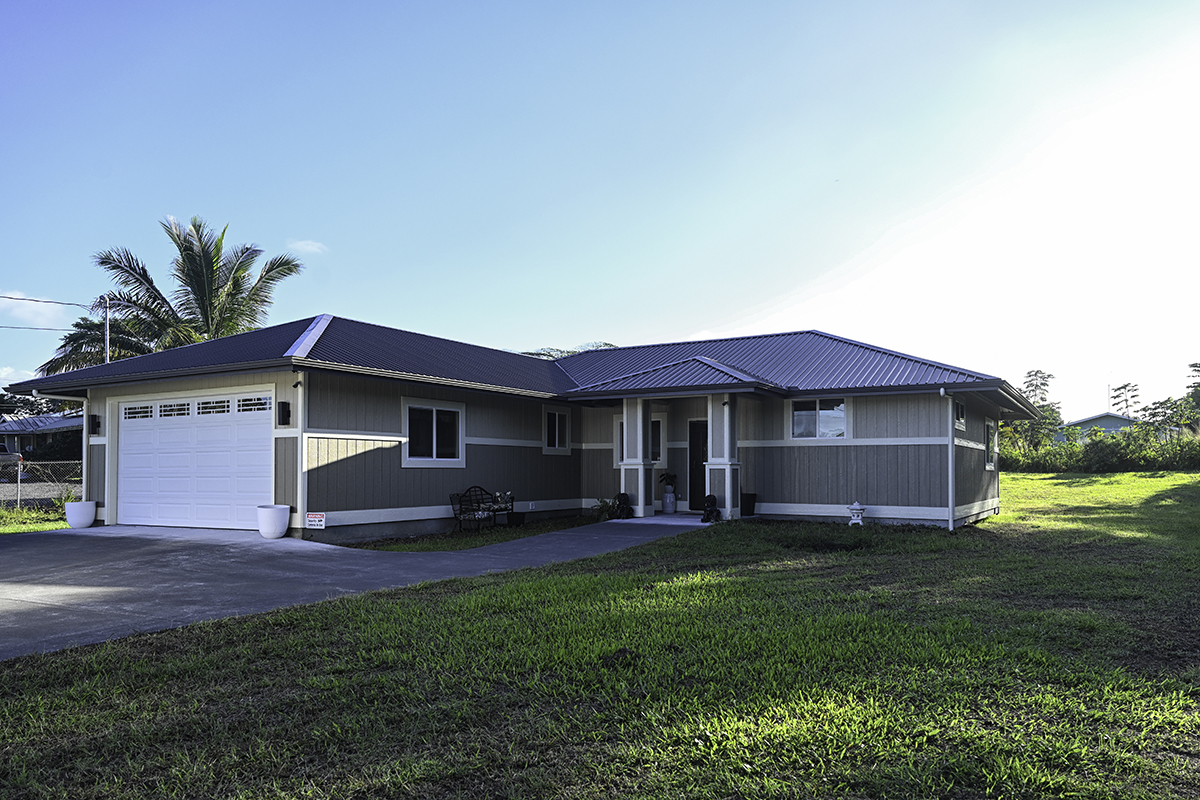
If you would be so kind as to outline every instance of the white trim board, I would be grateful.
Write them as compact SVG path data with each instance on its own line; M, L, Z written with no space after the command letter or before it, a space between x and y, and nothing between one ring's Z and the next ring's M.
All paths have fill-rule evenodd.
M771 503L757 502L755 511L762 514L841 517L848 520L850 516L848 505L828 504ZM865 518L905 519L937 521L943 524L946 520L947 508L942 506L929 507L913 506L890 506L868 505L864 513Z

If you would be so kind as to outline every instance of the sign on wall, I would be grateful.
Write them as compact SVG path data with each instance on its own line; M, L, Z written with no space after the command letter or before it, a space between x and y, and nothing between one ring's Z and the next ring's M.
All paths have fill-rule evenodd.
M308 512L306 514L305 527L309 529L325 529L325 513L321 512Z

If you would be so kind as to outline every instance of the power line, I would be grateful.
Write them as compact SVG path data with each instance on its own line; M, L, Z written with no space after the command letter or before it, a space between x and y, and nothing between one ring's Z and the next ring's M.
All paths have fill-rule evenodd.
M67 302L23 297L0 295L0 299L5 299L41 303L75 306L85 308L90 310L91 306L87 306L82 304Z
M69 332L74 329L66 329L43 327L35 327L13 326L0 325L0 329L32 330L41 331L52 331Z

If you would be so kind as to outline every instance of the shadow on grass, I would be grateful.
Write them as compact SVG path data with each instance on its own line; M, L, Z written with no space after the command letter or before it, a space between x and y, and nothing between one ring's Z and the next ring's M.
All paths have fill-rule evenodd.
M1200 784L1178 755L1198 752L1194 689L1184 672L1143 670L1133 655L1143 643L1113 637L1113 619L1128 610L1103 559L1123 549L1080 550L1070 536L1005 538L1004 524L952 534L937 529L745 522L716 525L632 550L558 566L375 593L0 664L0 724L8 742L0 757L0 795L110 797L174 793L186 796L609 797L938 796L942 797L1157 794L1196 794ZM1156 593L1138 600L1140 612L1186 611L1188 578L1155 562L1162 544L1137 544L1141 560L1126 566L1133 581L1159 581ZM1096 593L1091 608L1064 608L1064 593L1082 580ZM1073 555L1094 572L1064 569Z

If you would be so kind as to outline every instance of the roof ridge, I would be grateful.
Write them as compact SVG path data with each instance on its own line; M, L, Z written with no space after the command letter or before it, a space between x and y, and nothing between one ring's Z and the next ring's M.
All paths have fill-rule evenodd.
M315 317L303 334L297 338L290 348L284 353L284 357L306 358L334 317L329 314L322 314Z
M626 374L605 379L588 385L578 386L577 391L584 391L592 388L667 369L691 362L698 362L743 381L757 381L774 386L775 384L752 374L743 372L706 356L690 356L676 361L661 364Z

